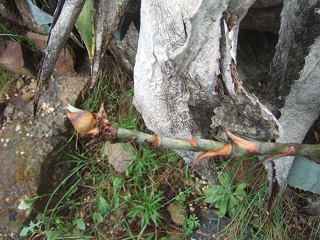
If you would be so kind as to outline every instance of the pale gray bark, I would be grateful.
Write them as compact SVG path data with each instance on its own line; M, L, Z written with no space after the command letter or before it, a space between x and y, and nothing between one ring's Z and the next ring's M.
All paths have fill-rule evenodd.
M191 138L208 135L211 115L215 107L219 105L219 96L215 89L219 73L219 56L220 20L223 12L227 6L220 8L212 13L213 18L211 26L207 28L202 37L204 41L196 57L183 74L168 78L167 76L172 73L173 67L171 60L175 58L182 50L190 34L190 20L196 13L200 5L201 1L153 1L143 0L141 4L141 22L137 55L134 71L135 91L134 104L141 113L148 128L158 134L171 137ZM202 167L205 176L214 182L214 176L210 175L212 171L212 163ZM198 155L189 152L180 152L187 163L191 163ZM204 166L207 161L203 161Z
M49 35L47 47L44 52L42 61L40 67L37 90L34 99L34 114L36 114L36 110L43 85L51 76L53 72L55 64L58 58L61 51L65 45L69 37L72 30L86 0L66 0L61 10L61 12L58 18L53 25Z

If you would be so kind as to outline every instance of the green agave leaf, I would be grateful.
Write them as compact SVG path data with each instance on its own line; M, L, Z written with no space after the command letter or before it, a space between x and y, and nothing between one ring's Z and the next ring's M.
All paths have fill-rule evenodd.
M33 16L35 20L38 25L42 25L42 26L47 32L49 31L49 27L48 24L52 23L53 17L47 13L42 10L36 5L34 0L28 0L26 1Z
M83 40L86 46L89 56L90 59L92 59L94 55L95 45L95 39L94 35L95 35L94 29L93 10L93 0L86 0L86 2L81 12L75 25Z
M295 158L287 178L287 182L290 186L298 188L315 193L320 194L320 164L314 163L316 162L311 161L307 158L300 156L295 157Z

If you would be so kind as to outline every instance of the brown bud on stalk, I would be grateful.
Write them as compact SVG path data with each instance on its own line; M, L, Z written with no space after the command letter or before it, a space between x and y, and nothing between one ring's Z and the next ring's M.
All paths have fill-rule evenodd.
M83 135L84 134L96 127L97 122L93 114L88 111L79 109L74 107L71 105L65 102L66 108L68 112L67 115L67 117L71 122L73 126L79 134Z

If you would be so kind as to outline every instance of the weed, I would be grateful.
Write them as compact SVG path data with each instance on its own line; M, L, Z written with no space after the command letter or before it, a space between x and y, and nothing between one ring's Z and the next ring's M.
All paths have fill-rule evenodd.
M241 183L237 185L233 185L230 174L226 173L219 173L218 176L220 185L215 185L213 184L208 188L204 190L205 199L203 200L207 203L214 203L215 207L219 209L218 213L220 217L224 217L228 210L228 212L231 217L234 217L239 209L240 203L246 195L246 192L243 190L247 187L245 183Z
M19 43L30 49L32 51L36 53L41 54L41 52L30 39L26 36L15 33L2 24L0 22L0 36L3 37L7 37L11 39L11 40Z
M190 236L194 231L194 230L200 226L200 221L197 216L196 214L190 214L188 218L186 218L183 225L181 229L182 233L186 236Z
M152 222L157 226L162 217L159 211L162 206L160 202L163 198L164 200L163 192L159 191L153 186L147 187L145 186L141 189L132 197L130 193L126 194L125 199L129 205L127 212L127 217L132 221L137 220L135 219L140 218L140 224L141 230L139 236L143 233L147 226Z

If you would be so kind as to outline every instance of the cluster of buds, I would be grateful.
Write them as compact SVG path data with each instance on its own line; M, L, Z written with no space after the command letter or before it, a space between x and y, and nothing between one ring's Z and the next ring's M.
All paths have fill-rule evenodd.
M86 110L79 109L65 102L65 104L67 111L67 115L63 116L64 118L68 118L71 122L76 131L83 137L89 137L93 138L89 145L93 142L97 142L109 139L111 137L116 138L116 128L112 126L111 122L110 122L102 104L98 113L92 113Z

